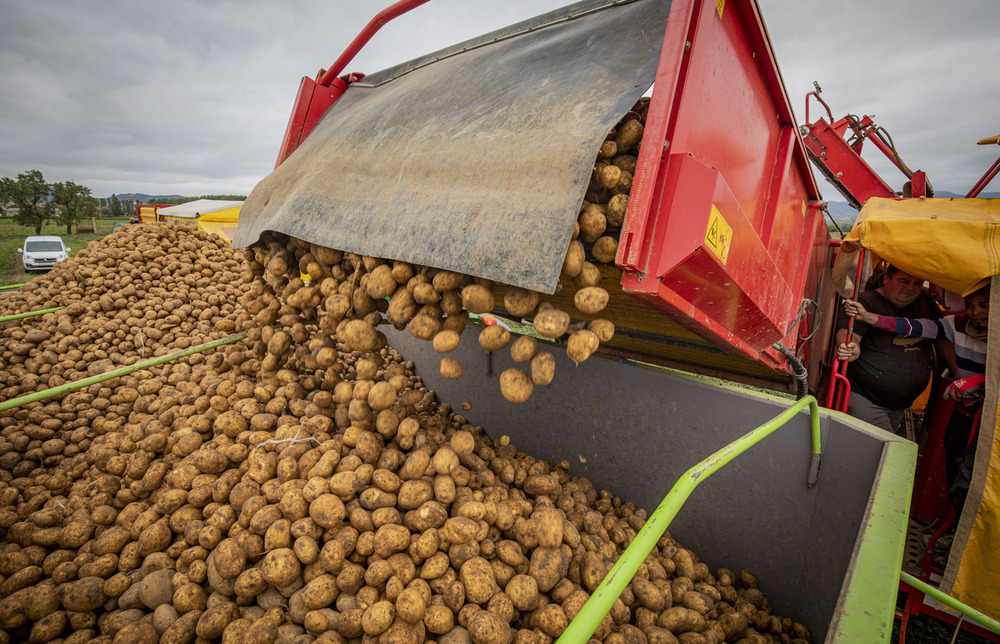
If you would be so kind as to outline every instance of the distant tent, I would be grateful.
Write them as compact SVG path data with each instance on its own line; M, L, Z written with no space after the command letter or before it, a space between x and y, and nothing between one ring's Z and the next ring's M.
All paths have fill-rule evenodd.
M199 230L204 230L211 233L217 233L230 243L238 225L239 214L244 202L201 199L173 206L157 209L157 216L165 222L179 222L196 223Z

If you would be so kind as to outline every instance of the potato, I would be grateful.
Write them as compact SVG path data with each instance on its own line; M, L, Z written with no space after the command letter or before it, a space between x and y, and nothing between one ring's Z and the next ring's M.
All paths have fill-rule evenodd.
M579 216L578 221L580 228L580 238L583 242L590 243L594 243L604 232L607 226L607 219L605 213L605 207L597 204L592 204L583 210ZM612 170L620 175L621 171L613 166L610 166L604 170Z
M397 617L405 622L416 623L423 620L426 612L426 603L423 595L417 588L412 587L404 589L400 592L396 599L395 605Z
M615 141L604 141L599 150L597 158L603 160L609 159L613 157L617 154L617 145Z
M523 335L517 338L511 345L510 353L514 362L519 363L523 363L528 361L536 354L537 343L536 339L530 336Z
M460 341L460 337L458 332L449 329L445 329L438 332L433 338L433 347L436 352L441 353L446 353L455 349L458 345Z
M266 554L261 565L261 574L268 583L278 588L284 588L293 582L301 573L301 564L290 548L278 548Z
M114 644L157 644L160 640L160 635L150 622L140 621L127 625L115 635ZM46 640L37 640L40 641L48 641Z
M531 377L531 381L537 385L546 385L550 383L554 377L555 361L554 356L548 352L539 352L530 359Z
M500 590L496 582L492 567L489 562L481 557L475 556L465 561L461 566L459 572L460 579L465 591L466 600L476 604L486 604L490 598Z
M479 610L472 615L468 624L468 630L469 636L474 644L505 644L511 641L511 625L487 610Z
M569 313L553 308L538 311L533 321L533 326L538 333L546 337L555 339L560 337L567 331L570 321Z
M521 403L527 400L531 395L533 388L533 382L532 377L522 370L517 368L509 368L502 372L500 378L500 385L503 396L510 402L517 403Z
M621 174L622 173L621 169L613 165L605 165L597 171L597 179L599 184L606 189L614 188L620 180Z
M233 579L239 576L245 568L246 561L244 552L234 539L224 539L214 549L214 560L216 568L220 575L226 579Z
M236 604L228 601L208 607L199 618L194 631L198 637L206 639L215 639L221 637L227 625L239 618L239 610Z
M362 320L349 320L338 331L338 338L349 346L354 351L372 351L377 345L377 335L375 329L369 324Z
M676 635L690 631L701 631L705 629L706 625L704 617L696 611L683 606L673 606L662 613L657 621L657 625L667 630Z
M504 298L504 307L510 315L517 317L522 317L531 315L537 306L539 301L539 294L534 291L514 287L510 287L505 291Z
M547 592L556 586L559 580L565 576L569 567L570 557L565 547L554 548L536 547L532 553L530 561L528 574L534 578L538 585L539 591Z
M612 164L620 168L624 171L634 175L637 167L637 157L630 154L621 154L621 153L612 158Z
M390 627L395 619L395 606L393 602L383 600L374 603L364 610L361 619L361 626L365 634L372 636L380 635Z
M584 328L573 333L570 337L567 344L567 356L577 364L582 362L589 358L592 353L598 349L599 341L595 333Z
M428 632L437 635L443 635L452 632L455 625L454 620L454 613L445 606L432 605L427 607L423 620L425 626Z
M455 359L447 358L442 358L440 365L440 374L445 378L453 379L461 377L463 373L463 369L461 363Z
M644 130L643 125L637 120L630 120L620 126L615 139L618 153L623 154L630 150L640 142L642 138Z
M574 277L579 273L586 258L586 252L582 243L578 240L574 239L569 244L562 268L562 274L568 277Z
M480 346L487 351L499 351L506 347L510 340L511 335L509 331L498 324L485 327L480 333L478 339Z
M593 332L597 337L599 341L605 343L609 341L613 338L615 329L614 324L608 320L604 319L596 319L587 324L587 329Z
M61 601L66 610L81 612L93 610L103 605L107 598L103 591L103 584L104 580L98 577L84 577L60 589Z
M390 383L385 381L381 381L374 384L371 388L368 395L367 400L369 407L375 411L379 411L390 408L396 402L397 396L396 388Z
M309 508L309 516L316 524L322 528L333 528L339 526L346 516L346 509L343 502L339 497L333 494L323 494L310 503Z
M441 328L441 321L426 313L418 313L410 322L407 327L413 336L425 340L432 340Z
M374 269L368 276L367 287L367 292L370 297L377 300L383 299L392 295L396 289L398 282L393 278L392 269L388 264L382 264Z
M444 292L450 290L456 290L463 286L468 280L467 276L449 271L441 270L435 274L432 280L433 287L439 292Z
M531 625L540 630L551 637L556 638L567 628L569 621L562 607L557 604L547 604L547 605L532 612L530 621Z
M618 228L622 226L626 217L629 195L625 193L620 193L611 197L606 210L606 221L608 226Z
M470 284L462 289L461 294L462 304L470 313L481 314L489 313L494 307L494 298L489 288L478 284Z
M579 288L598 286L601 280L601 273L597 266L590 262L584 262L580 272L572 279L573 284Z
M592 246L591 253L595 260L602 263L610 264L615 262L618 248L618 243L617 239L611 236L606 235L598 238Z
M609 299L609 295L607 291L599 286L581 288L574 294L574 303L577 309L583 313L590 315L596 314L605 308Z

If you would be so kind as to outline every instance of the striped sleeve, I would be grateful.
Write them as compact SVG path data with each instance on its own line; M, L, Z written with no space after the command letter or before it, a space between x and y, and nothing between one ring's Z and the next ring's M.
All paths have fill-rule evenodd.
M905 337L915 338L946 339L954 341L955 335L954 316L947 316L938 320L895 317L879 315L876 327L882 330L892 332Z

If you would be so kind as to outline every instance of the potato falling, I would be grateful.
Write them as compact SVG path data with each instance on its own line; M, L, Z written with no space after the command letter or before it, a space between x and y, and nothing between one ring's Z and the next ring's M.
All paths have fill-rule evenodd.
M386 341L377 328L382 321L407 330L416 338L432 341L436 352L445 354L455 349L468 321L468 315L496 314L530 321L538 334L568 348L570 336L581 324L573 325L573 314L551 306L538 293L458 273L342 252L273 233L246 252L253 276L254 301L246 302L258 325L279 330L295 324L318 325L328 339L319 339L309 348L312 362L329 359L329 351L335 342L345 342L355 350L373 350ZM613 265L626 209L649 100L642 98L607 137L597 154L590 185L583 200L562 267L562 284L575 289L574 303L577 313L595 316L608 304L609 294L601 285L600 265ZM277 372L300 347L282 341L270 347L254 346L266 372ZM491 327L478 337L484 351L506 351L514 338L504 337L501 330ZM595 352L590 335L584 343L578 335L571 358L579 364ZM451 378L461 377L459 362L447 357L441 364L441 375ZM611 323L603 320L597 343L610 341L615 330ZM533 384L550 383L554 374L533 378ZM512 402L524 402L525 396L505 397ZM551 371L555 365L547 363L540 373Z
M568 473L569 464L537 460L501 437L496 441L434 397L404 358L387 345L376 324L383 320L433 342L445 374L461 377L462 365L448 357L469 321L465 299L496 287L466 276L352 255L290 239L270 238L243 257L217 238L183 227L139 225L108 237L0 300L0 311L8 314L57 305L65 309L0 329L4 400L245 330L245 341L0 414L0 641L317 643L376 642L550 643L558 638L645 522L646 512ZM775 613L751 574L710 567L666 533L592 638L602 642L810 642L805 627ZM506 380L515 398L553 381L555 360L548 341L492 331L520 365ZM571 344L578 359L615 333L610 321L594 318L583 331L574 323ZM553 310L528 291L504 289L493 304L529 317ZM608 160L621 156L617 134L601 147Z

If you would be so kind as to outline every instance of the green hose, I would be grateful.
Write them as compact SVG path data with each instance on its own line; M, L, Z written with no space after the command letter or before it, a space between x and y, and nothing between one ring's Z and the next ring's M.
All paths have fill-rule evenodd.
M246 333L242 333L177 352L154 358L119 368L100 374L9 400L0 403L0 412L15 408L30 403L42 400L99 383L124 375L218 347L236 342L246 337Z
M33 311L24 313L14 314L8 316L0 317L0 322L5 322L29 317L38 316L57 311L66 307L55 307L46 309Z
M13 290L25 285L27 283L23 283L19 284L13 284L4 286L0 286L0 291Z

